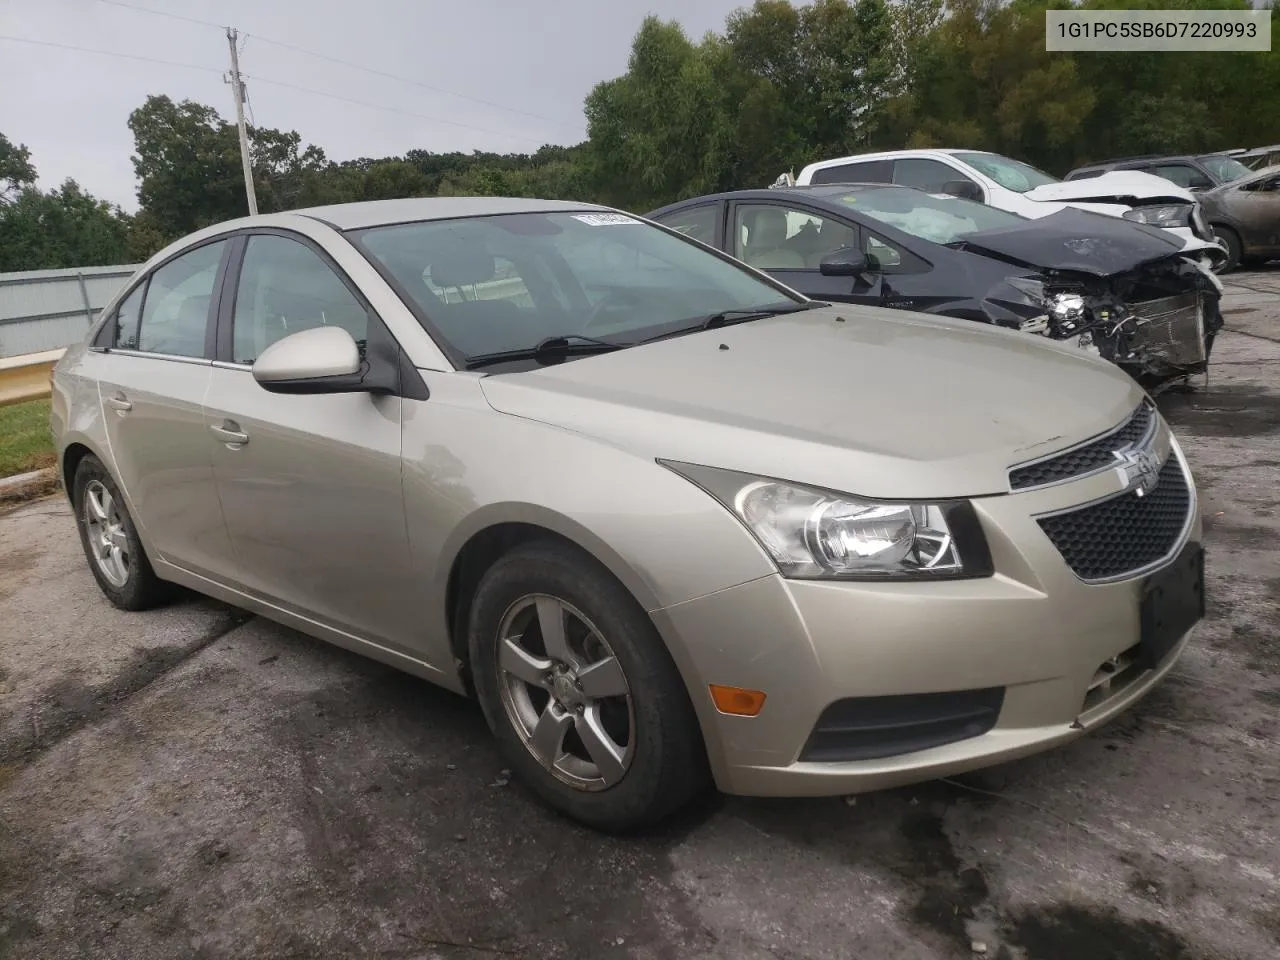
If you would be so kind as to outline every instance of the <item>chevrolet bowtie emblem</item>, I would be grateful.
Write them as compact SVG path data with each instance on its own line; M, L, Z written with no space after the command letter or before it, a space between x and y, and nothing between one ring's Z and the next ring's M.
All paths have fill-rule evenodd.
M1118 461L1117 469L1127 492L1133 492L1139 497L1147 496L1157 485L1161 466L1154 449L1149 446L1130 446L1113 452Z

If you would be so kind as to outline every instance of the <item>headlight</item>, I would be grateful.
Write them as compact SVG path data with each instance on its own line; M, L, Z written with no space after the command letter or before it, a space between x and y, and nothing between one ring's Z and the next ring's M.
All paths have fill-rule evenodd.
M1084 298L1080 294L1067 292L1047 293L1043 282L1036 277L1008 277L1006 283L1027 297L1030 302L1044 307L1048 318L1053 321L1056 329L1060 333L1069 333L1083 324L1086 319Z
M1193 204L1169 204L1133 208L1123 213L1123 218L1163 228L1183 227L1190 224Z
M811 487L691 464L659 461L704 489L734 513L766 550L784 576L794 578L873 579L896 578L922 579L991 576L991 558L974 509L967 501L919 503L873 501Z
M1212 239L1213 235L1204 217L1201 204L1197 203L1193 206L1190 220L1193 233L1202 239Z

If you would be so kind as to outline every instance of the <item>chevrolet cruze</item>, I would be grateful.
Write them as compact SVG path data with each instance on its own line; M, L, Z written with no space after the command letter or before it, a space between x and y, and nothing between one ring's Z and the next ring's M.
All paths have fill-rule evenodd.
M940 776L1032 753L1073 738L1131 706L1169 671L1203 612L1203 564L1195 488L1179 445L1145 394L1121 370L1074 347L964 321L809 300L725 255L637 217L586 204L490 198L433 198L333 206L226 222L181 240L150 259L55 370L52 418L62 473L92 573L112 604L134 611L162 602L176 585L206 593L476 698L510 765L549 804L584 823L617 831L660 819L713 783L728 793L787 796L845 794Z

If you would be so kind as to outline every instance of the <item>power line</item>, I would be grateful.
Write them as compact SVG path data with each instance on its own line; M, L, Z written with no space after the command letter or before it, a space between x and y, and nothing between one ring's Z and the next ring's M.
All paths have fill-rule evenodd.
M567 128L572 127L576 130L576 126L559 120L468 95L455 92L408 77L373 68L307 49L257 34L251 35L260 41L373 75L406 83L441 94L469 101L512 113L547 122Z
M256 82L276 86L369 108L410 116L430 122L447 125L533 143L542 143L537 139L444 119L317 90L278 80L245 75ZM41 40L0 35L0 41L8 41L94 54L196 70L222 75L226 72L221 69L157 58Z
M208 21L180 14L135 5L117 0L97 0L97 2L126 9L168 18L223 30L224 26Z
M226 71L222 69L144 56L84 47L61 43L34 39L0 35L0 41L8 41L56 48L79 52L90 53L116 57L138 61L209 72L221 75Z
M308 49L287 42L256 34L243 33L246 40L250 35L261 42L377 76L408 84L440 94L468 101L511 113L553 124L564 128L577 130L578 126L560 120L438 87L413 78L389 72ZM213 22L115 0L97 0L97 2L126 9L210 27L222 31L225 27Z
M526 142L542 144L539 139L443 119L427 115L318 90L283 81L265 78L255 74L245 76L256 83L276 86L357 105L418 118L432 122L519 140Z

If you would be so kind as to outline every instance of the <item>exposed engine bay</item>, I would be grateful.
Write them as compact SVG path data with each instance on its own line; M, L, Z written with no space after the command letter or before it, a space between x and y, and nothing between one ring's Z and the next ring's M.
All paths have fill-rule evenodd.
M1113 227L1097 216L1079 224L1071 222L1087 214L1063 213L1050 218L1069 228L1069 234L1036 235L1030 230L986 231L968 236L963 246L1032 270L1010 276L988 292L981 304L990 322L1074 343L1122 366L1148 390L1157 390L1206 370L1214 339L1223 325L1220 303L1222 288L1209 259L1198 252L1177 250L1153 230L1127 223Z
M1074 340L1080 348L1090 350L1128 370L1142 384L1151 389L1206 370L1214 338L1223 325L1220 303L1221 288L1212 272L1197 261L1183 257L1146 265L1133 271L1109 277L1093 277L1062 271L1045 271L1043 279L1011 278L1011 285L1034 288L1030 285L1039 282L1046 313L1018 324L1020 329L1060 340Z

